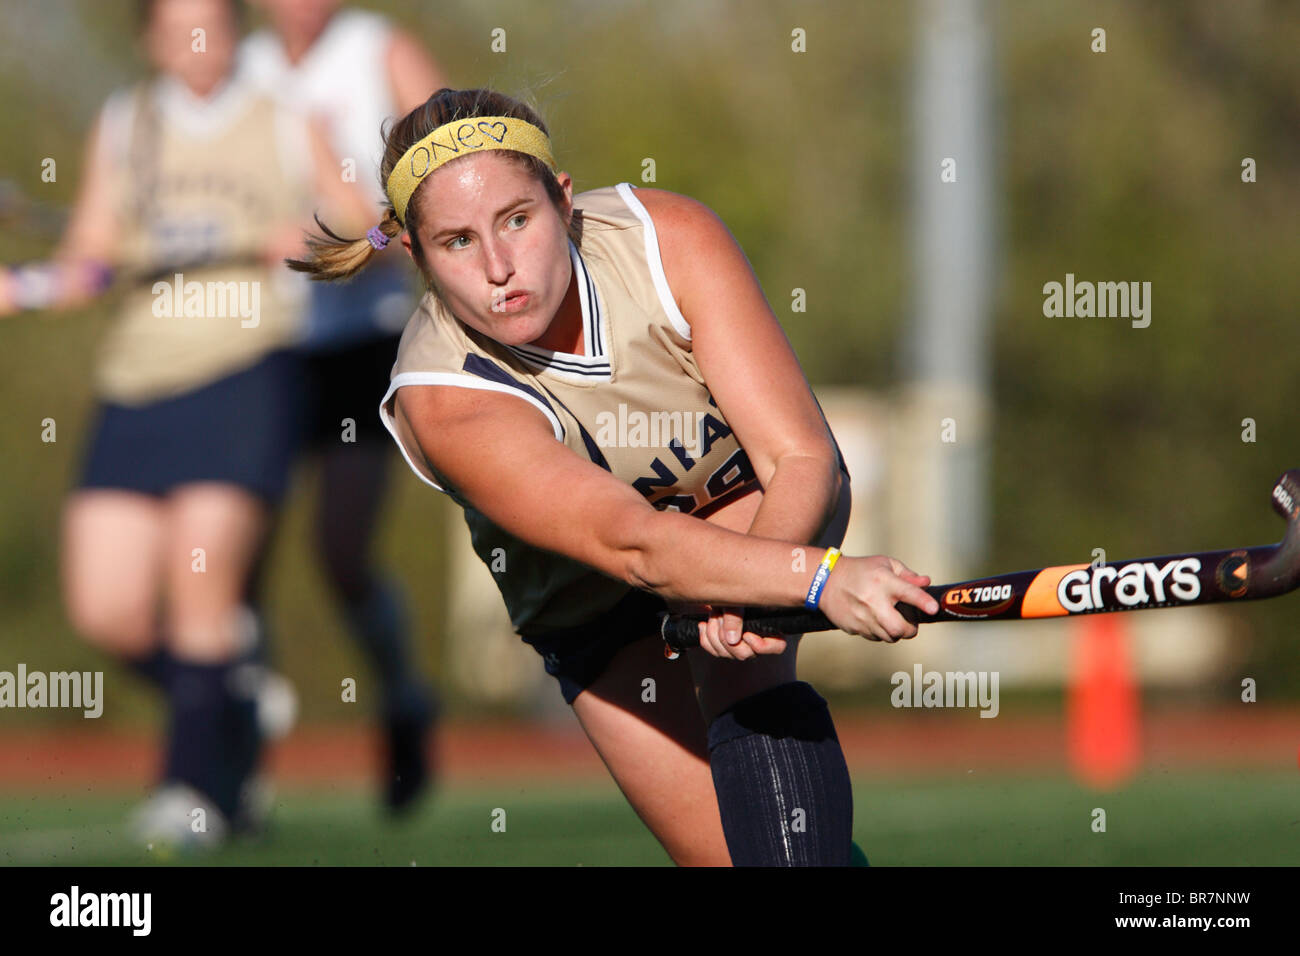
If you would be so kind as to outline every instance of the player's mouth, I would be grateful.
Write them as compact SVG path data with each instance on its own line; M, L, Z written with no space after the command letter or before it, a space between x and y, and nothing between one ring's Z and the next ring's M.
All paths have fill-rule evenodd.
M504 313L511 313L518 312L527 307L531 300L531 292L527 290L519 290L494 300L491 308L493 312Z

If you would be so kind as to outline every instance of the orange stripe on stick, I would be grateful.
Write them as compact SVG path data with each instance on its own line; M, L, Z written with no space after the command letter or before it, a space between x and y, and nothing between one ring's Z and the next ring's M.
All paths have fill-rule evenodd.
M1057 597L1057 591L1061 580L1068 574L1074 571L1087 569L1090 565L1084 564L1044 568L1037 574L1026 591L1022 605L1021 618L1041 618L1063 616L1069 613L1060 603Z

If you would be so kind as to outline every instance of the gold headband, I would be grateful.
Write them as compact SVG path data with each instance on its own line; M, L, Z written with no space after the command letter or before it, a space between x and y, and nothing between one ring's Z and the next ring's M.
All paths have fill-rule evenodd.
M554 173L557 169L551 153L549 138L538 127L514 117L488 116L455 120L436 129L406 151L391 172L386 185L386 191L399 221L405 225L407 210L411 196L424 178L445 163L465 153L490 150L512 150L532 155L542 160Z

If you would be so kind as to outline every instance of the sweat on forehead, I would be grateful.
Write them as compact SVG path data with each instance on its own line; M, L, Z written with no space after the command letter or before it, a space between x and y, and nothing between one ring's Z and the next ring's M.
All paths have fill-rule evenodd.
M485 215L494 220L511 210L531 201L547 201L547 194L521 156L498 152L480 157L463 157L426 179L413 195L408 211L408 225L419 228L422 235L435 238L446 232L473 231L476 227L475 220Z

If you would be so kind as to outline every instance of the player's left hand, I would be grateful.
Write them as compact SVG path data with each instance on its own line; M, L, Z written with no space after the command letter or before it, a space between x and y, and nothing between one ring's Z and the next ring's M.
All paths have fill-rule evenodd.
M708 620L700 622L701 648L714 657L745 661L759 655L779 655L787 650L787 642L784 638L760 636L742 629L743 617L740 608L710 607Z

